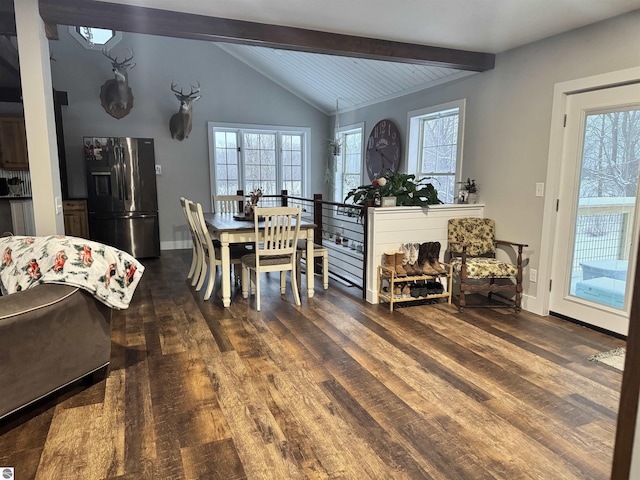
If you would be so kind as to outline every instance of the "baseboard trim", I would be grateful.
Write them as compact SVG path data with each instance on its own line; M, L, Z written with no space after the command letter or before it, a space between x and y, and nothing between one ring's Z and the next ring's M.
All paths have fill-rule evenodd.
M165 241L160 243L160 250L172 250L191 249L193 245L191 240L180 240L178 241Z
M590 329L619 339L626 340L628 337L619 333L608 330L573 318L556 312L550 311L549 315Z

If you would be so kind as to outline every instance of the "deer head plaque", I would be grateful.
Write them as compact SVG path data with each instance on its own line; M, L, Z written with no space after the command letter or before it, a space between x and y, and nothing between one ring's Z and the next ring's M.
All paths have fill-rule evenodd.
M169 126L172 138L181 141L188 137L192 128L192 104L202 97L198 94L200 91L200 83L197 88L191 86L191 90L190 93L185 95L182 91L182 88L179 92L176 90L176 86L172 81L171 89L180 102L180 107L178 112L171 117Z
M134 53L130 49L130 56L121 61L109 55L104 49L101 53L111 60L114 78L108 80L102 85L100 95L101 103L106 112L115 118L119 119L127 115L133 106L133 97L131 89L128 84L128 70L135 67L136 63L128 63L134 58Z

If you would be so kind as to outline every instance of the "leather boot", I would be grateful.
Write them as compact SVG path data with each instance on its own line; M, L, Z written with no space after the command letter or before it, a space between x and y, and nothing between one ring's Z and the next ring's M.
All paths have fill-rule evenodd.
M399 249L399 250L403 255L402 261L402 265L405 271L406 275L410 276L414 274L414 273L413 269L409 263L410 254L409 249L409 244L402 244Z
M419 255L419 250L420 244L415 243L411 243L409 246L409 264L413 271L413 275L422 275L422 270L420 266L418 261Z
M407 276L407 273L403 265L404 256L405 256L403 252L398 252L396 253L395 254L395 267L396 275L399 277Z
M433 268L435 270L439 273L445 273L446 271L439 262L439 258L441 247L440 242L433 242L430 251L430 255L429 262Z
M411 243L401 245L405 255L405 262L402 263L407 273L407 275L412 276L420 273L414 268L418 266L415 264L413 248L414 248L412 243Z
M426 242L420 245L420 258L422 258L422 269L421 273L424 275L437 275L439 272L434 269L430 262L431 255L431 251L433 247L433 242Z
M393 275L396 275L395 262L395 252L387 253L386 251L384 254L383 262L383 266L393 271Z

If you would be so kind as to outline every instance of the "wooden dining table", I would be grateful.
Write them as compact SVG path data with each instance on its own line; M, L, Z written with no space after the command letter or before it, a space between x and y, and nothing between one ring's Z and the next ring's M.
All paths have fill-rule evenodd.
M253 220L236 220L233 213L204 213L204 219L211 236L219 241L221 245L222 287L222 298L224 307L229 307L231 302L231 280L230 244L252 242L256 242L255 227ZM299 239L306 239L306 259L314 259L314 234L315 224L303 219L300 224ZM306 261L307 296L311 299L314 295L314 261ZM259 228L264 226L261 221Z

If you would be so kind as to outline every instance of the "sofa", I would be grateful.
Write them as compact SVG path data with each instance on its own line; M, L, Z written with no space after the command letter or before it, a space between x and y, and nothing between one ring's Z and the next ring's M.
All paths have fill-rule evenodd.
M56 284L39 284L29 289L0 297L0 393L0 419L65 386L108 366L110 357L112 309L97 299L90 293L75 286Z
M0 338L0 419L5 416L79 379L108 366L110 355L112 309L127 309L144 270L144 266L129 254L109 246L85 239L60 235L38 237L14 236L0 237Z

